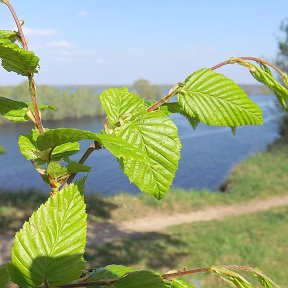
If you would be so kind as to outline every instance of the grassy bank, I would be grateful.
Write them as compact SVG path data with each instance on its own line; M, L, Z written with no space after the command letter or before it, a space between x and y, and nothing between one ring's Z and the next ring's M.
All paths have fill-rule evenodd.
M204 223L189 224L177 226L155 233L145 234L136 239L123 240L118 240L112 243L101 245L98 242L87 250L86 260L94 267L105 265L111 263L116 263L141 268L152 268L164 272L173 269L178 269L228 264L247 265L254 267L259 267L268 274L283 287L287 287L288 283L287 275L288 273L287 243L288 235L288 207L250 215L230 218L223 221L212 221ZM204 277L198 275L191 279L195 282L203 282L204 287L230 287L219 281L214 276ZM260 287L256 285L252 287Z

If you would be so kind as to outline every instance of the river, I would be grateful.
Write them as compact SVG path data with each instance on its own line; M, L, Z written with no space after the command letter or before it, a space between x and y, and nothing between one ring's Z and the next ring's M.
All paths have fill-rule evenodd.
M216 192L221 183L223 183L234 165L245 159L252 154L263 150L278 137L278 126L280 115L273 96L253 96L251 97L263 110L264 126L248 126L237 128L236 136L233 136L230 129L225 127L213 127L200 124L195 131L189 125L185 118L179 115L173 115L173 119L179 130L179 134L182 144L181 157L178 170L173 184L175 188L194 189L209 189ZM7 154L0 157L0 191L15 191L33 189L48 191L49 187L44 184L31 165L19 152L17 144L18 138L21 133L28 133L31 126L23 123L0 125L0 144L5 147ZM115 158L110 155L108 151L102 150L93 154L86 163L94 168L88 177L86 189L88 193L99 193L107 195L112 195L121 192L138 193L138 189L123 175ZM50 128L63 127L70 127L98 132L103 128L103 119L86 118L82 119L65 120L60 122L46 122L45 126ZM89 142L82 141L80 146L83 150L88 146Z

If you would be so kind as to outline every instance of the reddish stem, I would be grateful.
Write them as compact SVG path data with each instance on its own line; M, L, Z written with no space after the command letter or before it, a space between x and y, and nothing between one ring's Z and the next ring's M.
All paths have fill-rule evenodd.
M13 17L16 24L21 41L23 47L26 51L28 49L27 42L24 35L21 24L15 11L13 7L8 0L3 1L3 3L6 4L6 5L10 11Z

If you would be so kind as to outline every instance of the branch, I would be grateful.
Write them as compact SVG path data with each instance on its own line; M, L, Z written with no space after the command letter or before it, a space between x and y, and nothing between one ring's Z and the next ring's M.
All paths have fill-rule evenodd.
M93 141L91 145L89 147L85 152L81 158L78 163L80 164L84 164L85 162L92 153L96 150L100 150L102 147L100 143L96 141ZM70 175L65 182L66 182L65 185L69 185L74 179L77 174L78 173L74 173Z
M91 286L89 287L95 286L93 287L102 286L112 285L117 281L115 280L109 282L107 281L96 281L88 282L69 284L56 286L56 288L73 288L82 287L86 287Z
M172 279L187 275L198 273L207 273L211 270L210 269L209 267L205 267L201 268L196 268L188 270L179 271L174 273L169 273L169 272L162 275L161 277L166 280L172 280Z
M22 45L25 50L29 49L28 48L26 39L24 35L22 27L18 17L13 7L8 0L2 0L3 3L7 6L11 13L13 17L17 27L21 42Z
M31 119L35 118L34 124L35 122L36 127L40 134L44 134L44 130L41 119L41 115L40 111L38 107L36 93L36 86L35 82L33 78L33 74L32 73L28 75L29 85L29 90L31 97L33 109L35 111L32 111L34 117L30 117ZM28 50L27 42L25 36L23 32L22 26L16 13L13 7L8 0L3 0L0 2L2 2L7 6L11 13L13 17L17 27L19 36L20 37L20 41L23 47L23 49Z
M161 277L166 280L171 280L180 277L193 274L200 273L208 273L211 271L211 267L204 267L202 268L198 268L187 270L180 271L173 273L169 273L169 272L162 275ZM252 268L248 266L230 265L224 265L219 267L225 268L229 270L237 270L250 272L254 273L255 270Z
M32 74L31 73L28 77L29 83L29 90L31 97L33 109L33 115L35 119L35 124L40 134L43 134L44 132L44 128L42 124L41 115L40 111L38 107L37 101L36 90L36 85Z
M174 87L170 89L169 93L154 104L150 106L147 110L149 112L151 112L155 110L165 103L169 101L171 98L177 94L177 87L178 89L180 85L181 86L182 83L178 83L178 84L174 86Z
M246 60L255 61L255 62L263 64L271 67L277 71L283 78L286 74L276 66L273 64L260 58L253 57L249 57L245 56L246 57L232 57L228 60L222 62L210 68L211 70L215 70L223 66L230 64L235 64L235 61L237 64L237 59Z

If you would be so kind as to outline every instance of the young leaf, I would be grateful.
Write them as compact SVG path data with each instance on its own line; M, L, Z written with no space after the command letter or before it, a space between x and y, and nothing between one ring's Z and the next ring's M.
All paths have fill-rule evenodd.
M276 96L278 100L283 107L283 108L287 109L287 105L286 102L288 99L288 89L287 89L278 82L274 78L271 74L271 73L267 72L267 69L262 69L253 64L249 62L248 67L252 76L258 81L269 87L274 93Z
M280 287L276 284L267 276L261 271L258 269L253 269L253 272L257 278L260 284L265 288L278 288Z
M74 185L78 187L77 188L81 195L83 196L85 191L85 186L87 178L87 176L85 176L80 179L74 182Z
M27 116L28 106L27 104L21 101L15 101L7 98L1 97L0 98L0 114L8 120L10 121L19 122L24 122L30 120Z
M239 274L233 271L227 269L223 267L211 267L210 269L211 273L215 274L225 281L239 288L253 288L251 284L243 277Z
M178 166L178 161L180 158L180 152L181 144L178 135L176 126L170 118L163 116L163 112L144 112L127 121L123 126L115 128L115 134L128 142L144 154L147 160L143 161L133 158L135 159L124 158L122 164L124 173L127 175L130 181L137 185L140 190L146 193L153 195L158 199L163 198L168 191L171 185Z
M186 281L182 279L173 279L173 280L167 283L171 284L169 286L172 288L193 288L195 287Z
M7 153L6 152L4 148L5 147L0 146L0 155L3 154Z
M9 30L0 30L0 39L8 39L12 42L16 42L14 41L20 40L19 33L15 31Z
M2 60L2 65L5 70L9 72L12 71L23 76L28 76L34 73L38 73L39 63L39 59L33 52L25 50L26 49L21 48L16 44L7 39L0 39L0 57Z
M63 167L59 162L55 162L53 161L49 163L47 169L47 173L50 177L51 178L55 179L59 177L67 177L68 172L66 167Z
M124 139L121 138L114 135L102 134L95 133L88 131L69 128L61 128L57 129L52 129L47 131L42 135L37 138L37 148L41 151L45 151L48 149L53 149L58 146L62 145L66 143L73 142L81 140L92 140L97 141L113 154L115 157L119 158L123 157L128 158L135 158L140 160L145 161L145 157L144 153L140 150L134 147Z
M241 88L231 80L221 74L216 73L209 69L205 68L195 72L186 79L183 84L178 87L178 96L179 104L185 113L187 113L190 117L195 118L209 125L224 126L234 127L244 125L262 125L262 113L259 107L252 101L249 98Z
M31 132L31 134L23 135L20 136L18 142L19 148L22 155L26 157L27 160L34 160L38 158L39 157L35 154L38 150L36 146L36 142L39 135L38 131L34 129Z
M89 281L102 281L117 280L128 273L136 271L135 270L135 269L121 265L117 265L113 264L100 268L98 268L92 271L89 277Z
M51 154L51 156L52 160L56 161L60 161L62 159L70 156L75 154L79 151L80 147L79 143L77 142L68 142L54 148Z
M160 109L162 111L167 111L169 116L170 113L178 113L180 114L186 118L193 129L196 129L200 121L197 118L189 116L181 107L178 102L169 102L171 103L166 103L161 106Z
M10 281L10 277L8 269L8 264L4 266L5 267L0 268L0 286L1 288L5 288L9 286L8 285Z
M41 205L39 209L33 213L28 222L25 222L22 229L16 234L12 251L12 257L11 264L9 268L14 282L23 288L30 287L43 286L45 282L49 287L68 283L79 278L84 267L83 253L86 241L86 217L85 206L83 197L78 190L76 186L72 184L50 197L45 204Z
M74 161L70 161L66 167L69 174L72 173L85 172L89 172L91 171L91 167L90 167L86 165L84 165Z
M100 97L101 103L110 123L115 126L123 117L131 116L146 110L146 107L144 103L144 100L140 98L140 97L133 93L129 92L127 88L111 88L101 93Z
M114 287L119 288L136 288L134 287L141 288L163 288L165 287L165 283L161 277L157 274L153 272L149 271L136 271L128 274L121 278L116 282L114 283Z
M29 116L28 118L27 113L29 110L33 110L31 103L26 103L21 101L17 101L10 99L2 97L0 97L0 114L8 120L10 121L17 122L24 122L29 120ZM56 109L52 106L39 104L39 109L42 110L47 109L54 110Z

